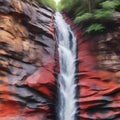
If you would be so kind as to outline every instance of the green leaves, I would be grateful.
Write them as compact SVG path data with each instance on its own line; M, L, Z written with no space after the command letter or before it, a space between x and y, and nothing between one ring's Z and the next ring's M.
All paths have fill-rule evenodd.
M101 31L102 32L105 28L102 24L96 23L91 25L86 29L86 32L90 33L91 32L95 32L93 31L97 32L95 31Z
M94 11L94 19L110 19L110 16L111 18L114 13L114 10L113 9L107 10L102 9L98 9Z
M117 8L118 10L120 6L120 0L61 0L58 6L57 10L61 11L62 10L66 11L73 19L74 17L74 23L77 23L82 22L84 27L86 30L86 32L93 32L100 31L100 32L106 29L105 25L107 22L108 21L112 20L114 14ZM56 10L56 4L54 0L36 0L40 2L41 2L46 5L47 5L53 9Z
M78 16L74 19L74 23L79 23L79 22L88 20L92 18L92 13L84 13L83 15L79 16Z
M54 0L35 0L43 4L48 6L54 10L56 10L56 4Z
M120 1L118 0L116 0L112 1L108 0L106 1L101 3L102 7L102 8L107 9L115 9L119 4L120 6Z
M91 32L100 31L100 32L106 29L104 25L103 21L107 21L112 20L114 14L116 9L119 7L120 7L120 0L83 0L85 1L81 0L78 2L80 3L81 1L80 7L79 5L79 9L77 6L75 12L73 13L78 13L75 16L74 23L84 22L85 28L86 28L86 32Z

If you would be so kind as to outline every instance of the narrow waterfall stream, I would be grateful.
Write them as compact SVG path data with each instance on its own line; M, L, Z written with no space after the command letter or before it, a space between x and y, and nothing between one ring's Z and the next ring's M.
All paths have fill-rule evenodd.
M70 27L65 21L63 18L63 16L58 12L56 12L54 17L55 19L55 23L56 37L58 44L59 57L60 65L60 73L58 77L58 98L57 115L58 116L57 120L74 120L76 119L77 107L76 102L77 104L77 99L75 98L76 94L76 88L77 86L75 77L76 67L75 63L76 59L76 48L77 50L76 43L76 38Z

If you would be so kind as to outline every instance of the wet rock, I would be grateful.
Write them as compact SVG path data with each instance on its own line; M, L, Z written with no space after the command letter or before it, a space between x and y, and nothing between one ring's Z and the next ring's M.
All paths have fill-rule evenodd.
M53 119L55 95L55 74L57 74L57 71L55 71L55 67L57 67L58 59L56 59L56 43L54 39L54 33L53 25L52 21L54 12L50 9L34 1L28 0L22 1L24 0L0 0L0 112L0 120L42 120Z
M116 29L110 32L101 35L95 36L87 36L86 39L83 35L82 37L82 32L78 26L72 24L72 21L69 19L64 15L64 17L69 24L70 24L76 35L78 44L77 53L78 58L77 59L78 63L77 64L77 75L79 90L79 96L78 94L79 103L80 113L78 113L79 119L84 120L119 120L120 118L120 81L120 72L119 74L120 68L120 59L119 61L120 55L120 48L119 50L120 42L119 43L120 35L120 30L118 25Z

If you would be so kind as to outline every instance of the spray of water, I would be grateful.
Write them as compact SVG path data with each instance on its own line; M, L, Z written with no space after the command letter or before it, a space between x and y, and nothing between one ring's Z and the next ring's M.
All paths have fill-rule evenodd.
M58 120L75 120L75 116L77 112L77 108L76 103L77 101L75 97L76 95L76 85L77 87L75 80L76 80L75 77L76 67L75 63L76 59L76 38L70 27L65 21L63 18L63 16L58 12L56 12L54 18L55 16L55 20L56 38L58 43L58 47L60 62L60 73L58 79L58 99L58 106L57 108Z

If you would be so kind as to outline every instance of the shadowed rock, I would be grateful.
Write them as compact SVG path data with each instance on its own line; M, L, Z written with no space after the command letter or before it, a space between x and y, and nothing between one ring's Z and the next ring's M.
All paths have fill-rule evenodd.
M55 59L56 55L56 42L54 41L54 37L52 32L54 31L52 26L53 26L52 20L53 12L52 10L42 5L32 1L28 0L24 1L20 0L0 0L0 112L0 120L41 120L54 119L54 114L55 88L55 79L56 79L54 75L56 74L54 70L55 66L57 67L57 59Z
M119 49L120 43L119 41L120 37L120 29L118 25L113 31L105 33L100 35L95 36L82 36L82 32L79 28L78 25L73 25L71 21L64 14L64 17L66 20L71 26L75 33L77 38L78 48L78 60L77 66L78 68L76 76L78 78L79 90L78 94L79 98L79 106L80 110L79 117L78 119L83 120L119 120L120 118L120 79L120 72L119 74L120 68L120 59L119 61L120 55L120 47Z

